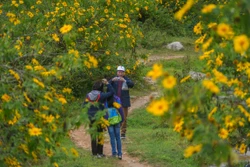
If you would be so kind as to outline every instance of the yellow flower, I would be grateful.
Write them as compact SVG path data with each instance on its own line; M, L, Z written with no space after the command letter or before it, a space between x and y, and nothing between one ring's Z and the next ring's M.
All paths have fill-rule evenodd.
M88 59L89 57L89 62L92 63L93 67L96 68L98 67L98 63L97 59L93 56L90 56L89 54Z
M34 67L34 70L37 71L46 71L46 70L43 66L39 65L38 65Z
M50 92L47 92L44 96L44 98L50 101L51 102L53 102L53 99L50 97L52 96Z
M217 32L219 36L224 37L227 39L231 37L232 35L233 37L233 32L231 28L228 24L222 23L220 23L217 28Z
M105 52L106 55L110 55L110 51L108 50L106 51Z
M115 108L119 109L121 106L122 105L116 102L114 102L113 105Z
M193 30L195 34L201 34L202 32L202 26L200 21L199 23L198 23L194 26Z
M204 80L202 83L204 87L214 93L219 93L220 91L220 90L212 81L208 80Z
M203 43L204 39L206 38L207 34L204 34L204 35L198 38L195 42L195 44L199 44Z
M32 152L32 156L35 161L37 161L37 156L35 152L33 150Z
M33 67L29 65L27 65L24 67L28 70L33 70Z
M163 74L162 67L162 65L156 64L154 64L153 67L153 69L147 73L147 76L153 78L151 79L155 80Z
M56 35L58 34L52 34L52 38L57 42L61 41L60 40L58 36Z
M55 162L53 163L54 167L59 167L59 165Z
M106 13L108 13L108 9L104 9L104 13L108 14Z
M180 83L186 82L191 76L189 75L187 76L182 79L181 79Z
M150 103L147 108L147 111L153 114L153 115L160 116L164 114L164 113L168 111L169 107L169 105L167 101L163 98L159 100L155 100Z
M227 84L228 79L227 78L224 74L220 72L215 69L213 69L213 72L215 76L216 81L226 84Z
M219 133L219 137L223 139L226 139L227 138L229 133L228 132L226 129L222 128L223 129L220 129Z
M184 134L187 139L190 140L193 138L193 130L188 129L184 131Z
M190 157L194 154L200 152L201 148L202 148L202 144L198 144L200 145L193 146L189 146L189 147L185 149L184 153L184 157L188 158L189 157Z
M48 115L50 116L45 116L45 118L44 118L46 123L50 123L54 120L54 116L52 115Z
M213 22L208 24L208 28L215 28L217 25L218 24Z
M30 18L34 17L34 14L33 13L29 11L27 14Z
M198 58L201 60L203 60L207 58L210 58L210 54L214 52L213 48L212 50L204 52L205 53Z
M239 149L240 153L243 154L246 152L247 145L246 145L243 143L242 143Z
M42 129L34 127L31 127L29 130L30 137L31 136L38 136L42 134Z
M14 157L7 157L7 155L4 159L4 163L8 165L6 166L13 167L21 167L21 163Z
M98 136L98 144L103 145L104 143L104 135L102 131Z
M234 48L235 52L242 54L247 51L247 50L249 47L249 40L247 36L245 35L239 35L241 36L237 36L235 37L233 43L234 41Z
M5 94L3 95L2 95L1 99L6 102L8 102L12 99L11 98L9 95Z
M242 91L243 90L239 90L241 89L237 87L234 89L234 95L243 99L247 93Z
M216 66L222 66L223 62L221 59L223 58L223 53L217 57L215 61Z
M32 60L32 64L35 65L39 65L39 62L37 60L33 58Z
M193 6L194 2L194 0L188 0L184 6L177 12L174 14L175 19L176 19L180 21L185 13Z
M45 139L46 142L50 143L50 140L47 136Z
M69 88L64 88L63 91L63 93L68 93L69 94L73 91Z
M14 77L18 82L20 80L20 76L18 75L19 74L14 71L10 69L9 71Z
M60 32L63 34L67 33L68 32L72 29L72 26L70 25L64 25L64 26L60 28Z
M112 68L108 65L107 67L106 65L106 69L109 70Z
M54 156L53 155L53 151L51 149L47 149L45 150L48 157Z
M212 12L214 8L215 10L216 6L217 5L211 4L207 5L205 5L202 10L202 14L203 12L204 14Z
M206 51L211 44L213 40L213 38L209 38L202 46L202 50L205 51Z
M62 104L66 104L67 102L65 98L61 97L58 99Z
M178 132L182 132L180 131L184 128L181 126L185 123L184 122L183 118L179 119L178 120L174 122L174 127L175 125L174 130L174 131Z
M248 98L247 100L246 98L246 103L249 108L250 106L250 98Z
M33 78L33 82L34 82L38 85L43 88L45 87L44 84L37 79L35 78Z
M22 144L18 147L25 152L27 154L29 154L29 150L27 146L28 145Z
M76 150L73 148L71 148L71 152L72 152L74 156L78 157L79 155L77 151L78 150Z
M176 78L172 76L169 76L165 78L162 83L165 88L168 89L172 89L176 84Z
M217 111L217 107L214 107L210 113L208 115L208 119L210 122L214 122L214 118L211 116Z
M31 101L26 92L23 93L23 94L28 103L31 103Z
M120 29L121 28L125 28L123 29L127 28L127 25L123 24L119 24Z

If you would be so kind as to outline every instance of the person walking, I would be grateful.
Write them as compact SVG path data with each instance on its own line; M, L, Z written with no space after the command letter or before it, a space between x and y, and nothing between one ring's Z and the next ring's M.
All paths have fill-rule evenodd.
M134 84L126 75L125 77L125 67L123 66L118 66L117 69L117 76L114 77L109 81L110 83L113 87L117 96L121 99L121 104L123 109L124 117L124 121L122 122L121 129L121 138L124 139L126 138L127 119L128 113L128 108L131 106L130 101L129 88L131 88L135 85Z
M89 107L88 110L88 117L90 121L89 127L91 131L90 135L91 137L91 145L92 155L98 158L101 158L105 156L103 153L103 149L104 139L103 132L105 129L105 124L104 124L107 117L107 115L101 115L101 118L99 112L102 112L104 109L104 104L109 97L113 97L114 93L115 93L113 88L106 79L101 80L103 81L99 81L95 82L92 88L92 91L87 94L83 105L87 107ZM104 93L103 89L105 84L107 87L107 91L109 92Z
M122 160L122 146L120 132L120 125L123 121L124 120L124 116L123 111L121 106L119 97L115 96L113 97L108 98L107 103L108 117L109 123L108 130L110 138L110 142L112 151L112 157L114 157L118 156L118 159Z

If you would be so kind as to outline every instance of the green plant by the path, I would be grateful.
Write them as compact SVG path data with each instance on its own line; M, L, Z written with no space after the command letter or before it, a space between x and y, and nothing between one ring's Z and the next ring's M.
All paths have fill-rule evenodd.
M153 70L148 73L153 79L158 79L164 91L164 96L159 99L154 99L147 108L149 112L155 115L161 116L167 120L170 120L174 130L187 138L190 142L190 146L185 149L184 154L187 158L197 153L204 157L208 157L215 163L227 162L230 166L237 157L232 149L236 149L241 153L245 153L249 140L250 133L249 128L250 113L249 115L250 101L249 91L250 68L249 55L250 51L249 47L250 27L249 23L250 13L250 1L246 0L241 0L237 1L229 1L223 5L209 4L204 6L200 12L201 20L194 28L194 32L202 37L196 40L197 50L200 49L202 52L199 58L205 64L203 71L206 75L205 79L196 82L193 87L181 93L178 90L178 85L182 85L191 81L189 75L181 79L176 79L176 77L163 69L162 65L158 64L154 65ZM196 1L188 0L186 4L174 15L177 19L181 20L186 12L194 5Z
M37 162L29 161L30 166L35 167L50 167L52 166L57 167L55 166L64 167L87 167L96 166L111 167L115 167L116 165L116 161L119 159L109 158L105 158L99 159L93 156L89 153L89 151L79 148L75 148L75 146L73 142L72 142L70 138L65 138L61 143L62 146L55 149L56 155L52 158L55 162L51 164L50 160L47 156L43 156L41 157L41 161ZM77 157L74 155L77 150Z
M188 142L186 139L180 138L180 136L174 132L164 120L159 117L153 116L145 111L145 109L136 109L128 118L128 134L129 138L126 140L130 140L126 146L128 152L131 156L135 156L140 157L140 161L145 161L156 166L180 167L183 166L188 167L192 167L199 166L200 158L194 157L187 159L183 156L183 151L188 144Z
M77 101L73 95L80 95L87 91L94 80L113 74L118 64L126 65L127 73L136 76L138 64L137 59L144 55L124 54L124 52L132 52L138 41L143 36L135 21L139 16L140 8L150 9L154 9L157 4L150 1L140 0L119 1L101 0L91 1L67 0L63 1L59 0L54 1L40 0L28 0L10 1L4 0L0 2L0 77L1 82L0 93L0 166L27 166L26 162L32 160L37 161L44 156L51 158L51 162L54 163L55 149L60 144L60 140L65 136L72 127L81 125L84 121L87 124L86 109L81 110L80 102Z

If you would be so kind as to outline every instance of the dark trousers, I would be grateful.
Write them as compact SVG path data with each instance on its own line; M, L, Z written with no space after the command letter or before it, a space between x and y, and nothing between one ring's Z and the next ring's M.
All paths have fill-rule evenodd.
M91 134L91 143L92 155L103 154L103 145L101 141L102 139L99 137L102 132L103 132L103 129L98 125L96 133L97 133L97 135L95 134ZM93 126L94 120L93 122L92 120L89 126L91 129Z
M122 122L121 129L121 134L124 135L126 134L127 122L128 111L128 107L124 108L123 109L124 117L124 121Z

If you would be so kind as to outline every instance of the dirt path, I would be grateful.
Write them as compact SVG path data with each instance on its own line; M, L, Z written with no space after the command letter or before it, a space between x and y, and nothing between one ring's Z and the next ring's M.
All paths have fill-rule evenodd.
M150 165L145 162L139 162L139 158L129 156L126 150L126 145L130 143L129 137L127 137L126 140L122 140L123 161L117 161L118 165L121 167L151 167ZM90 139L90 135L88 134L86 129L82 126L80 128L75 130L71 131L70 135L72 140L78 147L91 151ZM146 96L138 97L131 99L131 106L129 109L129 114L135 109L143 107L149 102L151 97L153 96L154 97L158 95L158 93L156 92L152 92L152 93ZM153 55L149 57L149 62L157 61L163 59L165 60L182 58L185 56L161 56ZM105 135L104 152L107 156L112 155L110 142L108 133L106 131ZM145 81L148 82L150 81Z

